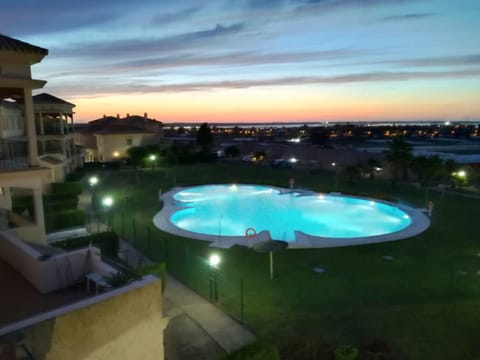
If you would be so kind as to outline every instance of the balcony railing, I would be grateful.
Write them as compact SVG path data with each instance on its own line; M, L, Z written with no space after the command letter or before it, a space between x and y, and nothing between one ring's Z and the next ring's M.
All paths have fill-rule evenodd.
M0 169L15 169L24 168L28 167L28 145L26 141L4 141L0 140Z

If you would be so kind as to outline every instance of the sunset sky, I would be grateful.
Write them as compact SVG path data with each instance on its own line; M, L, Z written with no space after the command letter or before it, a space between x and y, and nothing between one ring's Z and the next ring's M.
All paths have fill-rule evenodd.
M208 1L192 0L169 1L157 0L84 0L75 2L62 0L2 0L0 12L0 33L49 49L49 55L32 69L34 78L48 80L45 91L76 104L76 121L94 120L104 115L147 114L165 122L292 121L415 120L420 119L449 120L480 120L480 0L229 0Z

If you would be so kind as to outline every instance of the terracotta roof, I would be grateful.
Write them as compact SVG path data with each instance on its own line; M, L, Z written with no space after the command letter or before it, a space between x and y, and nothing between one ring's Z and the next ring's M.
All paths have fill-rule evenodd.
M0 50L17 52L32 53L46 55L48 55L48 50L16 39L0 34Z
M47 93L42 93L34 96L33 97L34 104L55 104L70 105L74 107L76 105L59 98Z
M161 126L162 122L136 115L132 115L121 119L112 116L108 116L88 122L88 129L83 129L84 132L96 133L96 134L119 133L155 133L155 125Z

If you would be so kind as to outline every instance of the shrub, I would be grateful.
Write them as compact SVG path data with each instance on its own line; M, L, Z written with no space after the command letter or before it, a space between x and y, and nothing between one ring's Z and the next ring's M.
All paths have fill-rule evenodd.
M78 204L78 196L70 194L47 194L43 196L44 210L47 215L50 213L55 212L66 210L72 210L77 208Z
M52 245L67 251L86 247L90 245L94 246L99 248L104 255L111 257L116 257L118 253L119 247L119 242L118 235L113 232L106 232L102 233L99 233L83 237L67 239L65 240L53 243Z
M313 336L311 337L299 337L291 339L291 338L281 341L280 355L282 359L291 360L334 360L333 347L321 337Z
M113 288L118 287L126 285L138 279L138 277L133 274L133 273L125 271L120 271L118 272L105 278L105 280L110 286L115 287Z
M366 360L388 360L393 359L393 353L388 343L383 340L378 339L374 339L367 345L364 354L363 358Z
M82 190L82 187L80 182L75 181L75 182L71 181L70 182L56 183L52 183L51 186L51 194L72 194L77 195L81 194Z
M358 359L359 354L359 350L356 348L350 345L342 345L338 347L337 347L334 352L335 356L335 360L354 360Z
M279 354L277 348L273 345L269 343L263 342L256 342L228 355L224 357L224 360L280 360Z
M151 274L156 276L160 278L161 279L162 287L162 293L165 289L166 283L166 264L164 263L155 263L147 265L146 265L142 267L139 271L141 275L146 275Z
M73 209L62 211L51 213L45 216L45 222L46 232L50 233L58 230L82 226L84 225L84 213L82 209Z

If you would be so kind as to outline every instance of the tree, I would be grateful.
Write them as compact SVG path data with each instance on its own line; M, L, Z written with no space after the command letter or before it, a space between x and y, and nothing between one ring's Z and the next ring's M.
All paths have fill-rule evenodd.
M412 161L412 170L417 176L421 184L426 186L431 185L432 181L440 179L442 177L444 170L444 165L443 160L439 157L435 155L430 157L420 156L414 157Z
M381 165L376 159L370 158L364 166L362 166L363 170L364 171L369 174L369 178L370 180L374 180L375 176L375 174L381 166Z
M240 155L240 151L238 147L234 145L229 145L231 146L227 146L224 150L224 153L227 158L235 158L239 156Z
M359 166L353 165L349 165L344 168L344 173L347 178L347 182L351 184L352 184L357 180L360 178L360 170Z
M210 128L207 123L203 123L199 128L197 132L196 139L198 145L202 147L202 149L204 152L208 150L213 141L213 136Z
M397 137L399 136L393 138L391 143L390 148L387 154L387 158L388 162L392 165L392 187L395 188L398 177L399 172L401 171L403 180L408 180L408 169L411 163L412 157L412 149L411 145L407 143L404 137Z
M141 165L142 161L146 158L147 154L147 150L145 147L133 146L129 148L126 150L128 157L131 159L133 164L134 164L135 168L139 165Z

